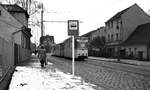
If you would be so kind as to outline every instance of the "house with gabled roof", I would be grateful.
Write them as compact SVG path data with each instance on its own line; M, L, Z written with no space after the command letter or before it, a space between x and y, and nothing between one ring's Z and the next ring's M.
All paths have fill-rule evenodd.
M119 44L123 43L134 31L135 29L138 25L150 22L150 18L148 14L147 14L136 4L133 5L119 12L112 17L108 20L105 22L106 32L106 43L107 51L107 55L111 57L117 57L118 55L119 50L120 52L120 48Z
M32 36L31 34L31 30L32 29L28 28L28 20L29 16L28 16L27 12L17 5L15 4L12 5L0 4L0 37L0 67L6 68L10 67L30 58L30 37ZM6 71L5 69L4 71Z
M125 55L121 55L128 58L143 59L150 59L150 21L149 23L143 24L138 26L134 31L128 38L125 42L121 44L122 48L121 48L124 54Z

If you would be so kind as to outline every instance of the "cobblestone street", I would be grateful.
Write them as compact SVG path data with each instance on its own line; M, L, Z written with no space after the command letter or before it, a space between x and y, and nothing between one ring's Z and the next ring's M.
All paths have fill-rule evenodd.
M75 62L75 75L80 76L86 80L87 81L102 87L106 89L107 90L150 90L150 77L148 76L143 75L130 72L126 72L124 71L118 70L111 68L109 68L101 66L94 65L89 63L88 65L86 61L79 61ZM55 64L58 68L66 72L72 73L71 72L71 59L70 61L68 60L58 58L50 57L49 60L50 61Z

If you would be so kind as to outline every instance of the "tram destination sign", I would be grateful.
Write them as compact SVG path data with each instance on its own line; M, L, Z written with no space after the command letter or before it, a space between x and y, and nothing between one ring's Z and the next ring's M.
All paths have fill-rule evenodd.
M79 21L77 20L68 20L68 35L73 36L79 36Z

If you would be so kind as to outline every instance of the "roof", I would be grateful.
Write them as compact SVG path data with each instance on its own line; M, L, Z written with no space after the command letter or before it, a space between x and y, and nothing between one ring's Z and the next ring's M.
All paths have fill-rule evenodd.
M7 10L9 12L24 12L27 17L29 17L29 16L26 10L25 10L21 7L16 4L2 4L0 5L4 7L3 8Z
M88 37L93 33L99 30L94 30L92 31L91 31L81 36L85 37Z
M108 22L116 19L120 17L121 17L121 15L128 11L132 6L136 5L138 4L135 4L119 12L112 17L108 20L105 22Z
M140 44L146 44L150 42L150 23L146 23L146 24L139 25L135 30L128 38L122 45L127 45Z

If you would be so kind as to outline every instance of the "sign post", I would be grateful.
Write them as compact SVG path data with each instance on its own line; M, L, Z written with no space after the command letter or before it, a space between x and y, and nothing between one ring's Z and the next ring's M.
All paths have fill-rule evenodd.
M75 65L74 60L75 62L74 57L74 36L72 36L72 73L74 77L75 70L75 66L74 63Z
M74 41L75 36L78 36L79 34L79 21L77 20L68 20L68 35L71 36L72 36L72 74L74 78L75 72L75 64L74 51L74 44L75 46Z

